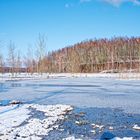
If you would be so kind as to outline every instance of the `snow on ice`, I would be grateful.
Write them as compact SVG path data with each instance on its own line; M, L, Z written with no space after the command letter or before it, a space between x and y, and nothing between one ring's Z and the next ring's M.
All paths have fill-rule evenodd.
M58 129L59 125L58 126L57 122L64 119L64 115L69 111L73 109L71 106L67 105L47 105L49 106L42 105L27 104L23 105L20 105L18 108L16 105L4 106L0 107L0 131L0 139L4 140L9 139L11 140L16 139L20 140L23 139L33 139L38 140L42 138L39 136L43 136L48 135L49 132L54 129ZM45 116L46 116L45 119L35 118L31 116L31 109L34 109L38 111L44 112Z

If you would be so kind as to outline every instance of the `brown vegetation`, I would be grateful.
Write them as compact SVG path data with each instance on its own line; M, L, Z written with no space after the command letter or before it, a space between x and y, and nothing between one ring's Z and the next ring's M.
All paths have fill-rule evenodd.
M140 38L112 38L114 39L109 39L91 40L83 42L76 44L73 46L67 47L57 51L50 53L45 57L47 69L47 71L52 72L73 72L77 73L82 72L88 73L87 72L95 73L93 72L100 72L104 71L109 72L125 72L129 70L131 71L133 70L139 72L140 68Z
M131 71L140 72L140 38L131 38L123 37L108 39L98 39L90 40L75 44L75 45L63 48L52 52L46 53L46 41L45 37L40 35L36 46L36 57L34 57L33 50L29 49L27 53L27 56L24 57L24 61L22 60L21 62L21 56L19 52L17 56L15 56L15 47L13 43L9 43L9 56L8 60L10 68L9 69L12 73L15 72L19 72L22 65L23 67L23 64L25 68L24 71L32 73L36 72L41 73L45 72L54 73L84 73L107 72L126 72ZM5 68L2 68L4 63L2 57L2 55L0 55L0 62L1 72L3 72Z

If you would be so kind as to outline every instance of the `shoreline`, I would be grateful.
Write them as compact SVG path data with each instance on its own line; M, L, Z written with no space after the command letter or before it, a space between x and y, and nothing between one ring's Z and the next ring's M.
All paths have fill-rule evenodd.
M140 80L140 73L50 73L52 74L48 73L44 73L40 74L41 73L36 73L30 74L32 73L19 73L21 74L16 73L12 75L11 73L7 73L1 74L0 72L0 81L12 81L17 80L15 81L22 80L41 80L53 78L111 78L123 80Z

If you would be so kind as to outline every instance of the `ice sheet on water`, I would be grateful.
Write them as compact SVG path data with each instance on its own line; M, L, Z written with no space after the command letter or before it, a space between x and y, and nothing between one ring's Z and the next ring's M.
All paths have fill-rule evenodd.
M24 101L28 103L47 104L68 104L73 105L79 107L105 107L120 108L124 109L124 111L131 113L140 113L139 107L140 105L139 98L140 100L140 93L139 95L140 87L140 82L138 81L123 81L111 79L99 78L66 78L60 79L62 78L55 78L57 79L37 80L33 80L13 82L6 82L6 87L8 87L7 92L4 91L0 92L0 100L8 99L9 100L17 100Z

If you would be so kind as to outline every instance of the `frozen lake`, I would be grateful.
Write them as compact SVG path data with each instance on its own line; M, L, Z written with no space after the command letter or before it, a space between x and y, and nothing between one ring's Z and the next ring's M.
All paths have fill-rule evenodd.
M108 131L117 136L122 138L125 137L131 137L135 139L140 139L140 131L133 128L136 124L140 130L140 80L118 80L111 78L98 78L92 77L74 78L52 78L44 80L35 80L13 81L0 82L0 101L4 100L3 104L5 104L10 100L17 100L25 103L25 107L21 105L15 110L17 114L21 114L22 111L17 110L24 110L31 115L30 118L23 116L28 118L26 121L25 120L20 124L25 124L26 127L19 125L22 127L18 129L20 130L15 130L14 135L15 133L18 138L19 134L25 136L25 131L28 124L32 126L30 119L35 118L39 119L36 123L40 126L40 133L42 133L44 126L41 126L42 123L40 119L45 119L44 113L37 111L33 105L30 110L27 110L26 106L30 106L28 104L53 105L59 104L66 105L70 105L74 107L73 111L66 115L63 122L59 123L59 128L60 129L56 130L52 127L54 130L49 132L49 135L45 135L43 138L47 140L52 140L56 139L60 140L69 136L72 136L70 140L74 140L73 136L84 140L96 139L100 139L103 134ZM3 123L4 118L7 124L6 114L2 112L2 116L0 112L0 123ZM13 108L7 113L13 114ZM11 135L8 135L13 137L13 134L11 130ZM18 120L12 120L15 122ZM28 119L30 120L27 124ZM4 110L2 106L2 111ZM108 137L108 132L106 136ZM4 133L2 130L2 134ZM38 133L35 135L39 135ZM45 106L42 107L45 108Z
M126 112L131 113L135 113L140 114L140 81L138 80L136 81L132 80L117 80L113 79L95 78L58 78L54 79L41 80L31 81L8 81L4 83L0 83L0 100L19 100L27 103L48 104L69 104L78 107L103 107L118 108L122 109Z

